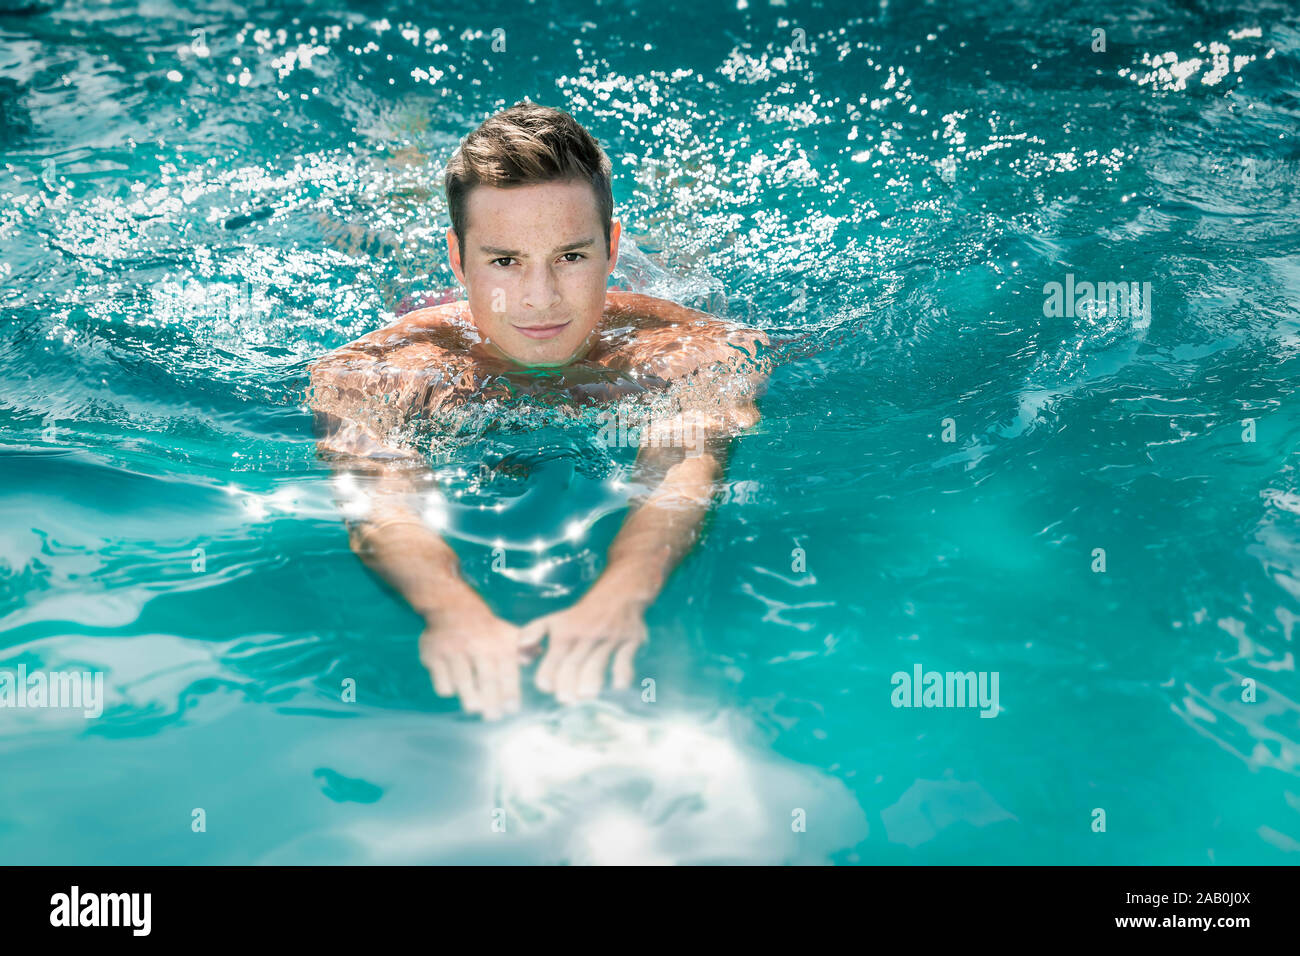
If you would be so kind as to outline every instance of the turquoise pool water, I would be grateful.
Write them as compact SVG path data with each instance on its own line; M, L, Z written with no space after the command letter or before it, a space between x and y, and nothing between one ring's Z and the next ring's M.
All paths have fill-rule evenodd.
M197 17L172 4L3 2L0 23L0 671L103 673L103 715L51 708L0 709L0 861L23 863L464 862L1294 863L1300 844L1300 709L1294 650L1300 605L1300 147L1300 18L1292 4L1043 4L491 3L447 14L423 4L215 4ZM440 164L473 123L523 96L571 110L610 150L617 208L634 243L618 281L763 326L780 346L760 424L738 441L709 531L654 605L637 673L656 682L653 704L635 690L568 712L533 692L517 719L487 726L434 695L415 652L418 621L351 553L302 400L307 362L455 283L444 261ZM498 612L518 622L571 601L596 571L621 517L628 456L593 443L590 430L523 401L474 417L438 450L450 539ZM895 707L893 675L917 668L999 675L996 718L967 707ZM1142 309L1083 301L1054 311L1046 286L1150 282Z

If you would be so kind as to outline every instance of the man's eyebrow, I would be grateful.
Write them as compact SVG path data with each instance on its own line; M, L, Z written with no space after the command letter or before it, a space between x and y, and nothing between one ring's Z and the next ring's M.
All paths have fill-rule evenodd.
M497 257L521 257L525 254L517 250L504 249L491 246L481 245L479 251ZM595 238L585 238L564 245L555 250L555 254L561 254L593 246L595 242Z

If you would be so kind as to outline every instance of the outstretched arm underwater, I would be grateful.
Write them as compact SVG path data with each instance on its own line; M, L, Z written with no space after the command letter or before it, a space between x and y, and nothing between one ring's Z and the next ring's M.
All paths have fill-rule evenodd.
M636 482L649 490L628 517L610 547L605 571L573 607L541 618L522 628L522 646L534 653L545 636L548 648L535 677L536 686L565 703L598 696L612 667L612 687L626 690L634 680L634 657L649 635L643 616L657 598L673 569L696 543L724 470L731 437L759 421L754 398L766 384L766 336L757 330L726 327L707 316L666 301L643 296L610 296L611 305L673 320L688 346L673 354L676 374L689 371L677 385L681 402L671 419L651 420L647 442L639 452L635 468ZM705 345L691 347L691 339Z
M459 696L465 710L492 720L520 708L519 629L496 616L460 573L456 552L422 519L430 496L438 494L433 475L419 454L381 438L409 392L421 386L416 378L394 370L395 381L375 382L371 374L348 368L345 356L323 360L312 367L312 405L317 414L320 454L329 459L337 474L352 550L406 600L425 622L418 644L421 662L430 672L436 693L441 697ZM397 399L380 407L376 404L385 393Z

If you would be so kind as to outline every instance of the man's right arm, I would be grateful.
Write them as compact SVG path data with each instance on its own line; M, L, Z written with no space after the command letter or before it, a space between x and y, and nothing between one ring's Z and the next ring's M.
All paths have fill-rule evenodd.
M312 365L309 403L316 413L319 455L329 460L336 473L352 550L406 600L426 623L419 644L421 662L429 671L439 696L459 696L465 709L491 719L519 707L519 654L516 628L497 617L461 575L456 554L422 516L439 494L433 476L422 457L391 435L415 395L426 388L417 375L366 361L364 357L336 353Z

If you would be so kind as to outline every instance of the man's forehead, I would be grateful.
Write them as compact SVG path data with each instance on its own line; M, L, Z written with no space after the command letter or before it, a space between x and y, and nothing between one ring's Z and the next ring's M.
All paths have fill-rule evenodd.
M538 250L549 252L559 247L581 244L603 233L594 190L580 180L504 188L481 185L471 190L467 199L467 229L470 245L487 249Z

